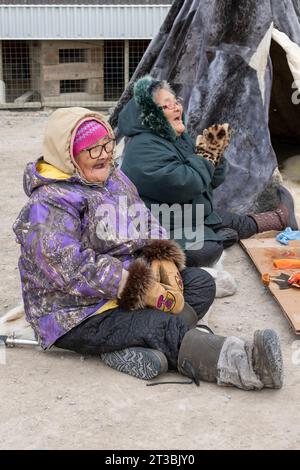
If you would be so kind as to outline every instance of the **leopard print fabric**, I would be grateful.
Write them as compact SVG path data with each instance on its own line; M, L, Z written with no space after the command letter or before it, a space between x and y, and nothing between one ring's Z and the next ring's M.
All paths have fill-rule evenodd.
M229 144L231 135L231 130L228 123L222 124L215 124L204 130L202 135L198 135L196 141L196 154L200 155L210 161L216 166L219 164L220 160Z

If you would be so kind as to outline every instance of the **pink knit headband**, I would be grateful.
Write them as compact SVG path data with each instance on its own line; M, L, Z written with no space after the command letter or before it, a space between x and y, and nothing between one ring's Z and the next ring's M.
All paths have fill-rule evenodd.
M95 120L87 120L82 123L77 130L73 144L73 156L77 157L80 152L85 149L91 146L106 135L108 134L108 130L102 124Z

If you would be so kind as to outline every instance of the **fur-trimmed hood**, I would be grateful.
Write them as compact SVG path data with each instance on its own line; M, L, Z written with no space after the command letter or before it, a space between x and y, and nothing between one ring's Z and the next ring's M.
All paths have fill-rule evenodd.
M153 133L169 141L174 142L176 141L176 133L164 115L163 111L156 105L152 98L152 89L160 82L149 76L146 76L137 81L134 87L134 96L125 107L120 114L118 122L118 129L121 134L128 137L131 137L140 133L149 132Z
M74 159L72 149L76 132L79 126L86 120L92 119L96 120L104 126L112 137L114 137L114 135L111 127L102 114L90 110L85 108L77 107L72 107L70 108L61 108L54 111L48 120L43 143L43 160L54 167L71 176L75 175L78 168L76 161Z

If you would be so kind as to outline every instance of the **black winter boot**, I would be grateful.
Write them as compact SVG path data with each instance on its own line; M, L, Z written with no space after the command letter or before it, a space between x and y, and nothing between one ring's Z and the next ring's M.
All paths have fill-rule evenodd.
M120 371L141 379L148 380L168 371L168 364L166 356L160 351L152 349L140 347L131 347L125 349L107 353L100 354L101 360L107 365Z
M193 379L197 385L200 385L200 380L211 382L217 382L218 375L217 366L221 350L226 338L221 336L216 335L200 331L195 328L186 333L181 344L178 357L178 368L179 372Z
M185 302L184 307L180 314L178 314L175 316L182 318L182 319L190 328L194 328L196 325L198 321L198 317L195 310L189 304Z

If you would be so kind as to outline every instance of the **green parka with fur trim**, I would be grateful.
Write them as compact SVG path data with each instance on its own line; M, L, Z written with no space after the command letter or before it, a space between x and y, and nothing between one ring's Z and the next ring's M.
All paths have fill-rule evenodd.
M120 114L118 124L119 133L130 138L126 145L123 157L122 170L136 186L141 197L150 210L152 204L161 204L165 203L171 206L175 203L182 205L189 204L194 208L198 204L204 204L204 240L220 240L219 236L213 231L213 225L221 223L221 217L213 210L213 189L219 186L224 181L226 168L226 160L222 159L219 165L215 168L212 163L200 156L195 154L195 145L188 133L186 132L177 138L173 130L159 108L155 106L151 111L157 109L157 114L153 120L151 128L145 125L141 109L132 98ZM171 226L171 236L185 249L189 247L189 241L185 236L178 238ZM199 222L195 216L197 210L193 210L192 230L197 230ZM160 222L164 225L163 218Z

